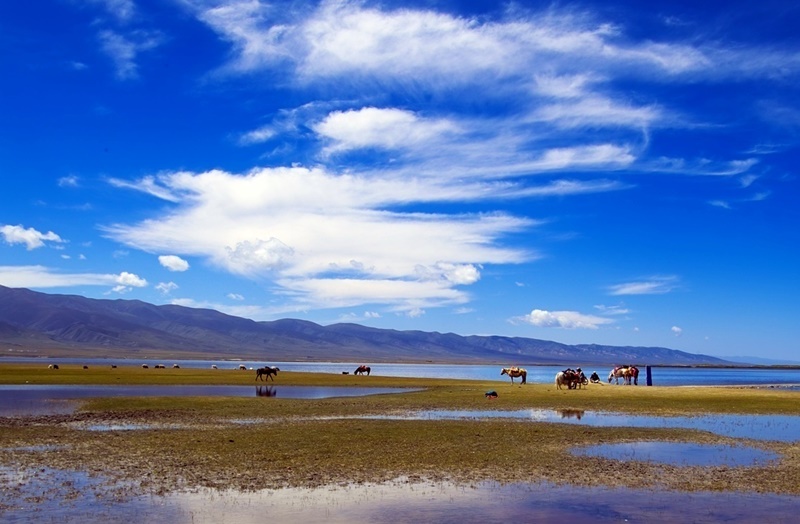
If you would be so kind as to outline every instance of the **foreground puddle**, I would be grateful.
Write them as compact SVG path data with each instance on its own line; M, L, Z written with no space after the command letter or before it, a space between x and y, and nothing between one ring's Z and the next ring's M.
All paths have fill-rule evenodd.
M579 456L592 456L612 459L624 462L629 461L646 461L663 463L678 466L727 466L732 467L764 465L779 458L778 454L746 446L716 445L710 445L691 443L649 441L645 442L633 442L590 446L573 449L572 453Z
M434 410L411 413L406 415L371 417L380 418L419 420L467 419L474 420L496 418L511 418L542 422L553 422L588 425L598 427L643 427L697 429L729 437L781 441L785 442L800 441L800 416L784 415L744 415L718 414L689 417L668 417L575 410L550 410L529 409L508 411L492 410Z
M83 386L61 385L0 385L0 416L15 417L74 413L76 406L68 400L103 397L132 397L153 396L176 397L199 396L218 396L313 399L362 396L419 391L415 389L393 388L295 386L218 386L196 385L166 386Z
M123 523L136 522L207 523L234 522L243 524L268 522L339 523L368 523L429 522L461 524L493 522L545 522L586 521L596 523L751 522L794 522L800 506L800 497L765 495L746 493L670 492L624 489L567 487L545 483L519 484L478 483L468 486L445 483L409 483L403 480L382 484L366 484L332 488L268 490L244 492L204 489L189 493L180 492L162 496L126 496L122 486L102 487L99 480L82 474L51 470L28 473L0 467L0 520L7 522L90 522Z

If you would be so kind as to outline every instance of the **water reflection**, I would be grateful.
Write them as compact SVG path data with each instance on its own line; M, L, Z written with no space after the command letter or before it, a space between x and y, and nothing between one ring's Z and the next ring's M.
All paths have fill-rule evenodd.
M309 399L319 399L337 397L348 397L407 392L418 390L399 388L289 386L229 386L195 385L168 386L158 385L108 386L41 385L0 385L0 416L15 417L73 413L76 407L70 400L86 398L111 397L174 396L193 396L276 397L280 391L280 398Z
M581 456L593 456L607 458L622 461L647 461L663 463L679 466L728 466L732 467L762 465L778 459L778 454L745 446L719 445L675 442L646 441L596 445L572 449L573 454Z
M256 386L256 396L261 397L273 397L277 396L277 389L272 386Z
M556 410L560 415L562 419L574 418L578 420L581 420L585 414L585 410L571 409Z
M800 416L790 415L753 415L715 414L691 417L681 416L670 417L662 416L638 415L578 410L560 410L527 409L506 411L494 410L429 410L400 415L379 416L370 418L425 420L465 419L474 420L496 418L512 418L543 422L554 422L570 424L582 424L597 427L643 427L697 429L729 437L790 442L800 440Z
M0 520L11 522L143 522L202 523L235 522L243 524L269 522L338 523L377 523L431 522L460 524L494 522L545 522L586 521L595 523L644 522L657 524L679 522L711 523L722 522L761 522L767 515L770 522L793 522L800 507L799 497L735 493L681 492L559 486L547 483L519 484L478 483L468 486L445 483L408 483L403 480L382 484L367 484L311 489L287 489L244 492L204 489L188 493L175 493L164 496L120 497L102 484L102 480L85 474L51 470L24 471L0 468L1 483L14 485L14 489L0 491ZM47 497L37 496L46 491Z

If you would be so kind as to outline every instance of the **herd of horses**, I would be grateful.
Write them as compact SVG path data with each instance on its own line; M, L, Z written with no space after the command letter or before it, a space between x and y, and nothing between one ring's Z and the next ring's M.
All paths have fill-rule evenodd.
M600 383L599 376L595 373L592 374L591 378L587 378L580 368L574 369L569 368L558 372L555 377L555 383L557 388L561 390L564 385L569 389L577 389L587 385L591 382L596 383ZM611 383L613 379L618 386L621 378L624 385L638 385L638 380L639 370L636 366L630 365L625 365L621 366L615 366L608 375L608 383ZM515 378L521 378L521 384L526 384L527 376L527 369L516 367L501 368L501 376L506 375L510 378L513 385Z
M574 369L569 368L557 373L555 377L555 384L559 390L565 385L568 389L577 389L592 383L601 383L595 371L589 379L580 368ZM621 378L624 385L638 385L639 369L632 365L614 366L608 376L608 383L614 381L618 385ZM507 375L513 384L515 378L521 378L520 384L527 384L527 370L518 366L501 368L500 376ZM280 370L277 366L265 366L255 370L256 374L255 380L273 380ZM354 375L370 375L371 371L370 365L359 365L354 372ZM49 364L48 369L59 369L58 364ZM244 365L240 365L239 369L244 370L248 369ZM164 365L156 365L155 368L164 368ZM211 365L212 369L217 369L217 365ZM143 364L142 368L147 368L148 364ZM175 363L172 368L180 368Z

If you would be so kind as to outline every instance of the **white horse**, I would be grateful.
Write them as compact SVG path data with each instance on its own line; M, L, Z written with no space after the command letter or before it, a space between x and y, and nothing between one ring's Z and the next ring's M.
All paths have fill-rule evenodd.
M514 382L514 378L521 378L521 384L526 384L527 374L526 369L517 367L513 367L509 368L501 368L501 375L508 375L510 378L513 385Z
M638 385L638 378L639 370L634 366L617 366L609 373L608 380L609 384L613 380L615 380L615 384L619 385L619 379L622 378L625 385L632 385L630 384Z

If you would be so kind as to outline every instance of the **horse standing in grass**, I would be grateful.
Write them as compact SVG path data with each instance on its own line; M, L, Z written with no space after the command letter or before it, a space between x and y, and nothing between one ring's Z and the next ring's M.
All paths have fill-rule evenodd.
M501 368L501 375L508 375L510 378L513 385L514 382L514 378L521 378L521 384L526 384L527 372L525 369L517 367L512 367L508 368Z
M361 365L354 371L354 375L358 375L366 373L369 376L371 372L371 368L365 365Z
M256 370L256 379L266 380L263 378L266 374L266 377L274 381L273 376L277 375L279 368L277 367L271 367L265 366Z
M614 379L616 384L619 384L619 379L622 378L625 385L631 385L631 383L638 386L638 377L639 371L637 367L633 366L617 366L609 373L608 380L609 384Z

